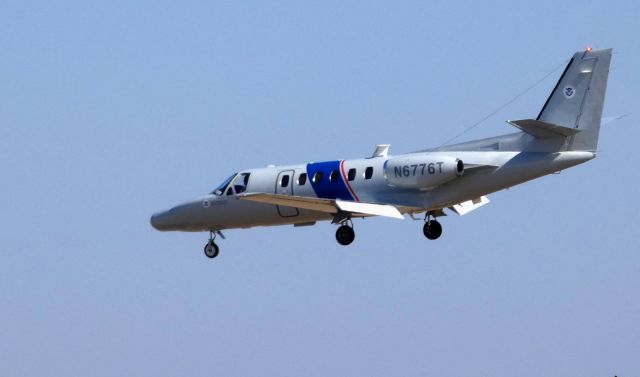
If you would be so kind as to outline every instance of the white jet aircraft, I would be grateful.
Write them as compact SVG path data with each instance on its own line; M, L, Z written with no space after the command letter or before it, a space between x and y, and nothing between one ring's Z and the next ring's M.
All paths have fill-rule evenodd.
M415 215L424 213L423 233L430 241L439 238L443 230L436 218L445 215L444 208L463 215L489 202L488 194L586 162L595 158L611 58L612 49L594 50L588 49L574 54L536 119L511 120L507 122L521 131L510 134L394 156L388 154L388 145L379 145L371 157L351 160L338 160L244 170L233 174L209 194L155 214L151 218L151 226L162 231L209 231L210 237L204 248L206 257L215 258L220 251L214 239L225 229L280 225L308 226L322 220L330 220L337 225L336 238L341 245L350 245L355 239L352 219L373 216L384 216L403 219L405 213L415 219Z

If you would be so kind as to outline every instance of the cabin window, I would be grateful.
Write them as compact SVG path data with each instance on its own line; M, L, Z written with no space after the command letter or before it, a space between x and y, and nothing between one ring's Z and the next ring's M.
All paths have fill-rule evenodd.
M318 172L315 173L312 180L314 184L315 182L316 184L321 182L323 178L323 172L318 171Z
M302 173L298 176L298 180L297 181L299 186L305 185L307 180L307 175L306 173Z
M230 186L227 190L226 195L229 196L233 195L233 188L231 187Z
M356 175L356 169L354 168L350 168L348 172L348 179L349 181L353 181L355 179Z
M371 179L373 175L373 167L368 167L365 169L364 178L367 179Z
M334 170L330 173L329 180L330 182L334 182L338 180L339 174L338 170Z
M289 179L290 179L289 175L283 175L281 179L281 187L288 187L289 183Z

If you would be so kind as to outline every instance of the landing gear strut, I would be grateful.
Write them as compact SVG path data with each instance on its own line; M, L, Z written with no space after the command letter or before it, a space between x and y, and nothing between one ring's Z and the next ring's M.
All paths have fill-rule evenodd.
M430 213L425 217L425 223L423 227L423 232L426 238L433 240L437 239L441 236L442 232L442 225L434 218L432 221Z
M214 241L216 237L216 233L212 231L210 231L210 236L209 241L205 244L204 248L204 252L207 257L210 258L214 258L218 256L219 252L219 248L217 244Z
M355 233L350 219L345 220L337 230L336 233L336 239L338 243L344 246L351 244L355 238Z

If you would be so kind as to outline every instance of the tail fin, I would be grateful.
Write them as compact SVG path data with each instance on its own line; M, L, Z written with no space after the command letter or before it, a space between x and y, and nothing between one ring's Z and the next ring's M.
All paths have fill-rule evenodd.
M543 107L537 118L537 120L561 126L578 129L577 134L568 138L568 150L596 151L597 146L611 57L612 49L594 50L588 50L575 53Z

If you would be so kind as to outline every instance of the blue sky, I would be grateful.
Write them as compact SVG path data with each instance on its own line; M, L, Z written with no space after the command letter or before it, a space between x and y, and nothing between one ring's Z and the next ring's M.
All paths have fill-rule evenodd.
M0 230L0 374L8 376L125 375L325 376L329 375L482 376L632 376L640 374L638 199L638 127L638 3L633 1L591 2L240 2L147 1L73 2L5 1L0 14L0 170L2 174ZM444 234L436 243L422 237L421 222L374 219L355 221L356 241L347 249L334 242L334 226L260 228L228 232L219 258L211 262L201 254L206 234L156 232L147 223L152 212L209 191L232 172L245 168L370 155L376 144L391 143L391 154L438 145L492 111L586 46L615 48L604 114L629 116L603 128L598 159L579 167L492 195L492 204L466 216L443 218ZM463 137L459 141L513 131L503 121L535 116L561 71Z

